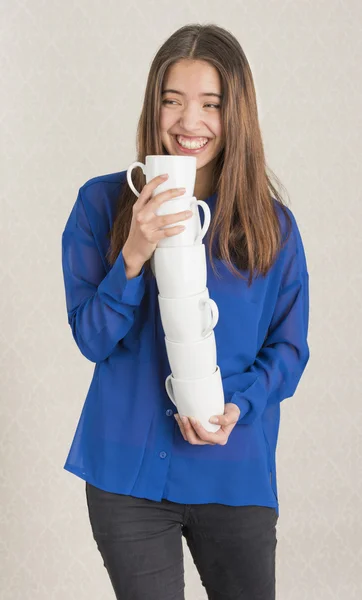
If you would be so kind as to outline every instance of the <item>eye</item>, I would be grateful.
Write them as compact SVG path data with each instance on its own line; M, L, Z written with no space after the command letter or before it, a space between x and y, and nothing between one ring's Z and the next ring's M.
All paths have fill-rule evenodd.
M175 101L166 99L162 101L162 104L171 104L175 102L177 101ZM205 105L214 107L218 109L220 108L220 105L218 104L211 104L209 103Z

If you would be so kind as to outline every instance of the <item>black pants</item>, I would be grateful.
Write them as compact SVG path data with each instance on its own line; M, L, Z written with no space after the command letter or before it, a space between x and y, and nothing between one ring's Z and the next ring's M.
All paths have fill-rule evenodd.
M86 483L86 494L90 521L93 534L118 600L184 600L184 570L182 540L184 535L209 600L275 600L275 564L277 512L274 508L259 506L230 506L219 504L179 504L164 499L160 502L107 492Z

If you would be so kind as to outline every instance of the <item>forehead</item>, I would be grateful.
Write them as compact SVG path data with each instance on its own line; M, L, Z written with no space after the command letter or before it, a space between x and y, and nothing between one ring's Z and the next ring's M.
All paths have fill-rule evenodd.
M218 70L212 65L205 61L193 61L185 59L171 65L167 70L164 78L163 87L172 87L184 92L190 89L196 88L206 92L212 92L221 93L221 79Z

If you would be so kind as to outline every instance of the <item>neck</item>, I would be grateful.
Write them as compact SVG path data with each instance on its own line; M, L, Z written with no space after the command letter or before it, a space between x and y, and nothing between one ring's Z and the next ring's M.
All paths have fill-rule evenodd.
M215 190L213 188L213 172L215 164L215 159L211 161L211 162L197 170L196 180L195 185L194 192L194 196L199 200L203 200L207 198L213 194Z
M213 192L210 187L210 189L203 188L205 189L198 188L196 184L195 186L194 195L195 196L197 200L204 200L211 196L213 193Z

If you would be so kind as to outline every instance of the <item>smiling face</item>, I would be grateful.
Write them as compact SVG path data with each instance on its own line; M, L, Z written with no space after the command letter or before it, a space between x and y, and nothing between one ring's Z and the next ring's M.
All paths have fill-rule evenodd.
M172 155L195 155L197 160L197 175L194 195L199 198L205 197L213 192L210 188L212 170L219 154L223 148L221 113L221 81L218 71L206 61L183 60L170 66L165 77L162 90L162 102L160 118L161 140L167 152Z

